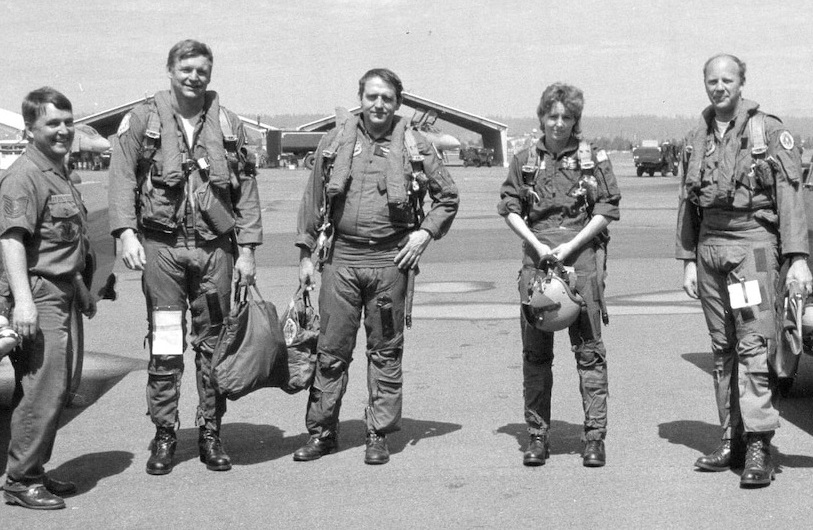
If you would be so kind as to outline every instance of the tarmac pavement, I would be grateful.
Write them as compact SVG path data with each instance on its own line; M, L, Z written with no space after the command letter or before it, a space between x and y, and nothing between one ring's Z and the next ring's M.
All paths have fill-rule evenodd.
M523 417L519 312L516 278L520 263L520 242L495 212L505 168L450 168L461 192L461 210L448 236L428 247L417 279L413 328L406 332L403 430L387 438L393 458L383 467L363 464L364 430L362 416L367 397L363 330L359 336L341 417L340 452L313 462L293 462L292 453L307 440L304 420L307 392L290 396L277 389L263 389L230 404L221 433L234 465L230 472L210 472L198 461L194 361L189 351L181 398L181 427L175 468L168 476L148 476L144 470L154 429L145 411L146 353L142 347L147 319L138 275L117 264L119 300L101 303L98 316L86 323L85 371L74 405L66 410L49 467L56 477L76 481L80 491L67 499L67 510L43 513L0 504L0 528L178 528L516 528L531 525L554 528L708 528L777 525L787 528L807 527L813 460L813 359L802 359L800 377L790 397L778 402L784 421L774 440L778 477L768 489L742 490L735 472L707 473L692 469L696 457L715 448L720 436L713 394L708 336L699 304L682 294L682 266L672 258L678 182L676 178L636 177L628 154L612 155L622 193L622 220L612 225L607 295L611 322L604 330L610 377L608 464L602 468L582 468L580 439L582 415L576 370L565 332L557 334L551 456L542 468L522 467L522 450L527 438ZM257 252L259 290L282 311L296 287L298 251L293 247L296 211L306 177L305 171L263 170L259 175L266 240ZM81 189L92 211L105 205L106 173L83 172ZM0 449L8 442L8 411L0 410ZM10 386L8 360L0 362L0 394Z

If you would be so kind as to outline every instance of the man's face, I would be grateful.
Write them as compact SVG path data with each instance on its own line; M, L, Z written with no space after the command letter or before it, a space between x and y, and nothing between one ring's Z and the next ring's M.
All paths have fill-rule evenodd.
M390 129L396 112L400 106L396 97L396 91L394 87L379 77L374 77L366 81L361 99L362 115L366 129L372 134L376 135L385 133Z
M45 106L45 112L41 115L31 124L26 124L26 128L29 139L48 159L57 164L62 164L66 155L70 154L70 149L75 133L73 115L71 111L58 109L50 103Z
M741 97L742 82L738 65L728 57L719 57L709 64L705 76L705 86L708 97L717 114L727 116L735 113Z
M168 69L168 76L171 81L171 88L177 99L186 99L191 100L204 98L207 87L211 79L212 63L206 56L194 56L177 60L172 67Z

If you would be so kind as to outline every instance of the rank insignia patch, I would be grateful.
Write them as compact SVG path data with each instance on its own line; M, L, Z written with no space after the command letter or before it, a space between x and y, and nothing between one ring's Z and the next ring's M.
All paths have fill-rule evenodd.
M779 141L783 148L787 150L793 149L794 145L794 140L792 135L787 130L782 132L780 136Z
M14 199L8 196L3 196L3 211L5 216L9 218L15 218L23 216L27 210L28 200L27 196Z

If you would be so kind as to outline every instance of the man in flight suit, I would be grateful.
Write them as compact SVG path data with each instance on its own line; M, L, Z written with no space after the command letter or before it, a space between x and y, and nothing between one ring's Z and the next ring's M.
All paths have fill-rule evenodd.
M781 262L790 261L786 284L796 282L807 295L811 292L811 274L805 261L808 253L807 225L801 189L800 157L792 136L777 118L760 112L756 103L741 98L747 66L733 55L722 54L711 57L704 66L705 87L711 105L704 110L699 127L691 134L691 156L681 191L677 230L676 258L684 261L684 291L701 301L712 342L716 399L722 430L722 443L713 453L700 457L695 465L702 470L719 471L737 467L745 465L740 481L742 487L768 486L775 475L769 445L779 422L779 414L772 404L768 378L768 355L776 346L774 298Z
M232 283L252 284L255 276L254 248L263 241L257 184L252 171L246 171L243 147L246 138L239 117L220 106L217 93L206 90L211 78L213 55L207 44L185 39L171 48L166 66L171 90L158 92L151 100L133 109L123 120L113 144L110 172L109 204L112 235L121 239L123 262L130 269L143 271L142 284L147 304L150 354L147 389L148 410L157 429L145 471L157 475L170 473L176 444L179 393L186 342L186 310L190 309L199 401L196 424L199 428L199 457L210 470L230 470L231 462L220 441L219 432L226 399L215 392L211 382L211 359L223 318L229 311Z
M365 463L382 465L390 460L385 436L400 429L402 402L402 360L407 274L415 274L420 257L432 239L439 239L448 231L458 208L457 188L431 145L419 133L407 128L406 120L394 114L402 102L402 83L396 74L386 69L372 69L358 81L362 117L345 117L321 142L317 152L321 154L313 170L300 206L296 244L300 249L300 282L307 287L313 283L314 266L311 256L317 246L320 228L329 222L335 234L332 251L324 263L319 300L321 327L318 343L318 366L307 409L306 424L311 437L306 445L294 452L294 461L314 460L337 449L339 411L347 383L347 374L363 309L367 343L369 402L365 412L367 432ZM422 221L420 198L428 190L433 205Z

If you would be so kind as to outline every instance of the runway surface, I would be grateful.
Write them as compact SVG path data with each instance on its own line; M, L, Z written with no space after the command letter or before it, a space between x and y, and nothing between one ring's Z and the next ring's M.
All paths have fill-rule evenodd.
M85 371L75 404L66 411L49 467L56 477L77 481L79 489L63 512L41 513L0 505L0 528L17 528L387 528L706 528L764 526L795 528L810 524L809 491L813 478L813 358L803 358L800 377L790 397L778 401L783 420L772 447L780 470L772 486L759 490L741 490L735 472L705 473L692 469L696 457L715 448L720 434L713 396L708 334L699 304L687 298L681 290L682 265L673 259L678 180L673 177L636 177L628 154L612 155L623 197L621 221L612 225L607 295L611 322L604 330L610 378L608 464L600 469L583 468L579 454L582 415L575 364L565 333L557 333L551 457L542 468L522 467L522 451L527 436L523 419L517 276L521 255L519 241L495 212L505 168L450 168L462 195L459 215L448 236L427 249L417 281L413 328L406 332L404 430L389 437L392 460L385 466L363 465L364 429L362 415L367 397L363 331L360 335L341 416L340 452L311 463L293 462L292 453L307 440L304 420L307 393L290 396L277 389L264 389L230 404L221 433L235 467L229 472L210 472L198 460L193 356L187 351L176 469L159 478L144 473L153 427L145 411L146 353L142 347L147 321L138 273L128 272L118 260L119 300L101 303L98 316L87 323ZM293 246L297 207L307 175L305 171L263 170L259 177L266 239L257 253L259 290L282 309L296 288L298 251ZM106 173L83 172L81 189L92 211L106 203ZM8 441L8 410L0 412L0 448ZM9 364L0 363L0 391L9 389Z

